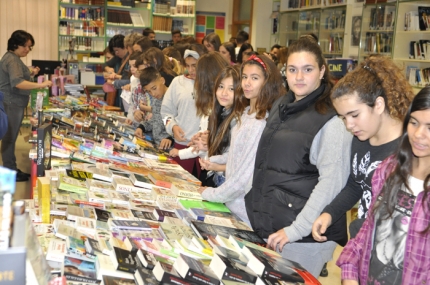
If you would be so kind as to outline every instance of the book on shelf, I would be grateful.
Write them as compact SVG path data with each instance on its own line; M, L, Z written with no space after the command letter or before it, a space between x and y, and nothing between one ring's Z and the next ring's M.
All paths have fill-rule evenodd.
M430 30L430 6L418 6L419 27L419 29L423 31L428 30Z

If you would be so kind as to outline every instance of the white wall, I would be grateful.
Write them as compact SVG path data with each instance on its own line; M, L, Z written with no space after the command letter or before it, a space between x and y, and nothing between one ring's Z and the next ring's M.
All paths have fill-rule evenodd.
M225 23L225 36L224 40L222 39L220 41L225 42L229 40L231 36L232 10L233 12L233 0L196 0L196 11L207 12L219 12L224 13L226 14Z
M22 59L26 65L31 65L31 59L48 60L57 60L58 38L58 19L57 0L0 0L0 59L7 50L7 42L14 30L21 29L31 33L35 40L35 48L29 53L27 57Z
M266 0L254 0L253 7L253 14L251 34L251 44L256 51L258 47L259 48L266 48L267 51L269 51L271 46L271 31L272 19L270 19L272 12L273 6L272 1Z

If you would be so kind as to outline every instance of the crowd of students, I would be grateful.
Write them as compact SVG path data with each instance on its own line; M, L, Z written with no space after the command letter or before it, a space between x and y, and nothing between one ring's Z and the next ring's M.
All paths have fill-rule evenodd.
M285 258L299 262L315 276L319 276L325 264L331 259L337 244L345 247L337 263L341 267L343 284L426 284L430 282L430 126L430 87L424 88L415 96L401 69L388 58L380 55L370 55L335 85L316 38L312 35L302 36L287 48L275 45L268 54L257 54L247 40L247 34L241 30L233 41L222 43L216 33L208 34L200 44L191 38L183 39L175 30L173 46L162 51L153 45L150 37L141 35L115 36L110 45L113 58L105 64L106 79L122 92L121 97L129 117L128 123L136 126L136 137L151 131L154 141L188 171L201 179L203 185L199 190L205 200L224 203L266 240L269 247L282 253ZM359 201L358 219L350 224L350 241L347 234L345 213Z

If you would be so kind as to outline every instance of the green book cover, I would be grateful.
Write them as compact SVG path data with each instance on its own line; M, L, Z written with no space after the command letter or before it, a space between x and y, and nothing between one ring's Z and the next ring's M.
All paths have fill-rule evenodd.
M178 201L182 206L185 210L189 210L191 208L195 208L207 210L222 212L230 212L230 211L227 206L226 207L223 203L211 202L206 201L192 200L178 199Z

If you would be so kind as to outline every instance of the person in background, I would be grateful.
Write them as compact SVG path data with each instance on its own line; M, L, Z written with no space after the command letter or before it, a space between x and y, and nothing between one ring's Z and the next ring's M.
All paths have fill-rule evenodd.
M23 30L15 30L12 34L7 43L7 51L0 60L0 93L4 93L3 105L8 118L8 127L1 143L1 154L4 167L17 171L16 182L27 181L30 175L17 168L15 149L16 142L24 115L24 112L28 105L30 92L32 89L43 88L52 86L52 82L47 80L42 83L35 83L30 81L31 77L39 73L40 69L34 66L31 71L20 59L26 57L33 48L35 44L33 36L29 33Z
M147 66L151 66L157 69L165 80L165 84L168 88L169 87L174 77L178 76L177 75L170 67L166 60L165 56L161 50L157 48L153 47L149 49L143 54L143 56L144 64Z
M342 285L375 284L405 285L428 284L430 280L429 270L430 266L430 208L430 114L430 87L425 87L414 98L404 120L399 146L395 154L387 158L380 164L374 173L371 186L374 197L371 203L367 218L357 236L349 241L343 250L336 264L341 268Z
M142 35L148 38L152 41L154 41L156 39L156 35L154 31L150 28L145 28L142 33Z
M145 92L149 93L152 98L152 117L147 121L139 125L135 132L135 135L142 138L146 132L152 132L152 136L157 146L161 149L165 150L169 149L173 142L173 138L167 134L162 118L160 111L164 95L167 90L167 88L164 83L165 79L161 75L158 70L153 67L147 67L140 73L139 77L140 83Z
M221 43L220 39L218 35L214 33L210 33L206 35L203 40L203 45L206 47L207 51L216 51L218 52L221 45Z
M249 34L246 32L242 30L238 32L236 38L235 37L235 42L236 46L235 51L237 62L239 62L239 58L240 59L238 55L239 55L239 51L241 47L244 43L248 43L249 38Z
M251 44L247 43L244 43L241 47L239 51L239 53L237 57L237 63L241 64L246 61L247 58L252 55L253 54L251 54L254 50Z
M233 127L238 123L240 124L240 120L245 108L249 105L249 101L243 96L241 87L240 68L238 65L226 66L220 73L215 82L214 89L214 101L211 114L209 118L209 124L208 128L209 134L207 146L208 152L208 159L199 159L202 169L209 171L208 176L212 181L212 185L206 181L206 186L214 187L218 187L225 182L226 161L227 159Z
M178 157L182 160L205 156L207 152L207 148L200 151L197 149L197 145L207 145L207 137L206 132L208 128L208 118L212 110L213 100L214 100L213 93L215 80L223 68L228 65L218 52L209 52L209 53L202 55L197 62L194 87L195 93L195 101L196 113L200 120L199 132L194 133L188 148L178 150L174 148L169 152L172 157L180 156ZM200 175L200 167L196 167L197 176L203 183L206 179L206 171ZM198 161L196 158L196 164Z
M149 38L145 37L141 39L134 43L133 47L133 51L146 52L149 48L154 47L153 43Z
M187 71L184 75L178 76L174 78L163 99L161 110L162 117L166 122L166 132L173 137L175 141L173 146L176 150L185 149L190 141L193 135L199 131L199 118L196 113L195 98L194 83L196 76L196 67L200 54L195 50L186 50L184 54L184 59L183 63ZM176 156L174 160L190 173L192 173L195 166L195 158L183 160Z
M283 83L285 88L288 90L288 87L286 75L286 65L288 57L288 48L286 47L280 47L278 55L279 55L278 68L280 71L284 83Z
M288 47L287 78L290 90L273 105L257 150L252 188L245 197L246 209L253 229L261 237L267 240L267 246L282 253L283 257L299 263L315 277L319 276L325 263L331 259L337 243L344 245L347 241L346 220L336 222L328 233L329 240L324 243L316 242L311 236L312 223L320 214L323 208L334 199L346 183L349 173L350 148L352 137L336 114L330 99L330 95L333 85L328 67L319 45L311 36L302 36ZM277 74L281 77L278 69Z
M279 59L279 51L281 47L279 44L276 44L272 46L270 52L270 56L271 54L272 60L274 60L276 63Z
M110 61L114 56L110 51L109 47L106 47L104 51L103 52L103 53L105 57L105 61Z
M172 33L172 40L173 44L175 44L182 40L182 34L180 30L178 29L174 29L176 30L172 30L171 35Z
M338 82L332 92L331 97L338 116L344 120L346 127L354 136L351 148L351 155L350 162L351 170L347 184L344 188L330 204L325 207L320 217L315 220L312 232L316 241L323 241L327 238L323 235L332 222L338 220L359 201L358 219L352 221L349 227L351 238L355 237L368 214L368 210L373 197L371 185L372 177L377 166L397 149L402 131L402 123L414 95L412 88L399 67L390 58L379 55L371 55L358 66L354 71L349 73Z
M226 164L226 177L225 182L216 188L208 187L202 187L198 189L203 199L208 201L225 203L233 213L237 214L241 219L249 225L250 224L245 206L244 197L251 188L253 179L253 167L257 150L261 135L265 127L268 113L275 101L284 94L281 77L275 65L269 59L259 56L254 55L247 61L242 64L241 73L241 84L244 97L249 100L249 106L245 108L240 120L233 129L228 154L220 164ZM238 84L238 82L234 82L233 85Z
M133 46L145 37L138 33L133 33L129 34L124 37L124 46L127 50L130 55L133 53Z
M230 42L225 42L220 46L219 51L221 55L228 63L232 65L236 63L235 48L234 44Z

